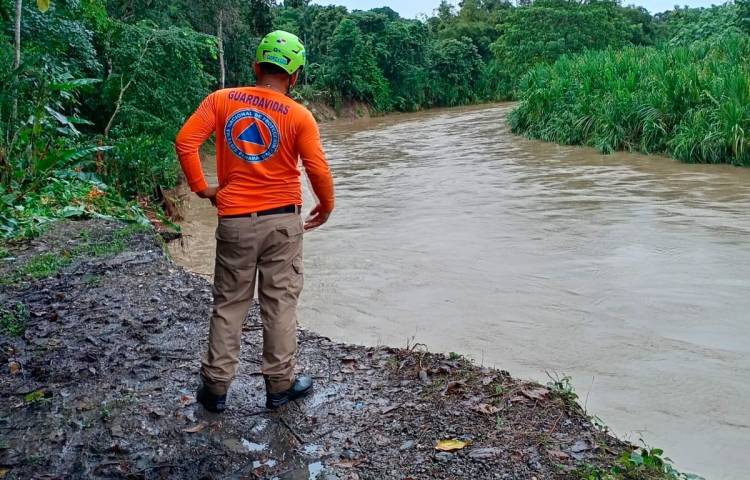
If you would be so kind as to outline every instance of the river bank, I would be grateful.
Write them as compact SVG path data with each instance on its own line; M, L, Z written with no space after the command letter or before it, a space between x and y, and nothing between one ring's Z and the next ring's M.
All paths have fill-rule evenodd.
M229 410L223 417L209 414L195 404L193 394L198 382L199 353L204 349L211 295L209 282L171 263L160 241L151 231L100 221L58 223L42 237L17 249L1 263L4 284L0 289L3 317L0 407L2 440L0 463L5 478L343 478L482 478L545 479L582 478L582 465L611 466L629 446L598 429L575 402L564 381L551 388L513 378L506 372L474 365L462 357L430 354L418 345L405 349L363 347L341 344L303 329L299 334L301 367L316 378L316 394L275 414L262 409L262 377L258 375L260 328L257 310L252 311L243 332L242 368L231 393ZM435 450L440 440L458 440L467 444L453 453Z

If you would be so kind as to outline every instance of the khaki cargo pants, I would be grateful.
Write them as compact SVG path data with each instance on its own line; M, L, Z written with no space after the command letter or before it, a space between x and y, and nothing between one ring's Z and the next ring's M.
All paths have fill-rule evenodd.
M213 393L221 395L226 393L235 375L239 361L242 328L253 299L257 276L259 300L263 325L263 352L262 373L270 393L278 393L289 389L294 381L295 358L297 347L297 326L296 307L303 285L302 241L303 224L299 213L237 218L220 218L216 234L217 247L213 295L214 304L210 327L208 351L202 361L201 378Z

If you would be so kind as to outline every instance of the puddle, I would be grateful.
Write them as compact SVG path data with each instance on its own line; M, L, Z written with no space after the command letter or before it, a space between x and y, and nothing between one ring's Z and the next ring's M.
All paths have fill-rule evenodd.
M319 476L322 472L324 467L322 462L315 462L308 465L308 470L309 480L317 480Z
M249 441L243 438L241 441L243 447L249 452L260 452L264 451L268 448L268 444L262 444Z
M338 396L341 392L342 388L340 385L332 385L330 386L318 391L314 391L312 395L305 402L306 406L311 409L316 408L330 401L332 397Z
M276 466L278 462L277 461L272 459L267 460L263 462L259 461L254 461L252 465L254 470L263 467L269 468L269 469L274 467Z
M300 449L302 454L308 456L316 456L320 455L323 450L322 446L315 444L305 444Z

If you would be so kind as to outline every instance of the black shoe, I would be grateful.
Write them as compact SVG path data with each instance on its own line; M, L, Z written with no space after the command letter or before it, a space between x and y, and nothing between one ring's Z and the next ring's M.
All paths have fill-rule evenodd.
M198 402L202 404L205 409L214 413L221 413L225 411L226 407L226 401L227 395L214 395L204 383L198 391L196 398Z
M287 391L273 394L271 393L267 393L266 407L269 409L276 409L292 401L306 396L313 391L313 381L311 377L306 376L302 376L297 378L291 388Z

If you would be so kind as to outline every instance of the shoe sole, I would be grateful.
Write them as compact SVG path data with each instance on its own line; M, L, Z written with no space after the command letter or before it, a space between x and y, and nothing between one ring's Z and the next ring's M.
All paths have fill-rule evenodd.
M308 389L304 391L293 397L288 396L281 400L277 402L267 399L266 408L270 410L275 410L281 407L286 405L292 401L298 400L307 396L314 390L312 385Z

